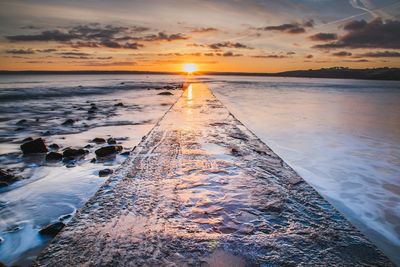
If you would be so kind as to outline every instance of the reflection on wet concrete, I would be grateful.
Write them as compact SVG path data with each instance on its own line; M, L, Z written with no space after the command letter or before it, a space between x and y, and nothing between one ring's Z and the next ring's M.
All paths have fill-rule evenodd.
M389 261L283 161L237 120L229 112L211 93L204 84L191 84L177 102L135 150L131 157L105 184L38 258L37 265L135 266L140 265L157 266L161 265L196 266L228 266L265 265L269 266L296 265L391 265Z

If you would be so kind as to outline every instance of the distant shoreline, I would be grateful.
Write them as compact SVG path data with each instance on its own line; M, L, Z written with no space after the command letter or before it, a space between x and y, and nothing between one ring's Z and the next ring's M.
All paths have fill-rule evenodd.
M378 80L393 80L400 81L400 68L384 68L362 69L354 69L339 67L332 68L325 68L313 70L300 70L272 73L236 72L200 72L196 75L216 75L239 76L253 76L276 77L288 77L311 78L326 78L349 79ZM18 71L0 70L0 75L116 75L114 74L126 75L187 75L183 72L168 72L146 71L108 71L104 70L70 71L42 71L30 70Z

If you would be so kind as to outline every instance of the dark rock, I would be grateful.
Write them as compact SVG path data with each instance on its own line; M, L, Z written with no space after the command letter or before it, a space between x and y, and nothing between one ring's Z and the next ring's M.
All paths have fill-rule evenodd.
M68 148L63 151L63 157L73 157L71 158L82 156L86 154L85 150L83 149L76 149Z
M121 156L128 156L131 154L129 153L131 152L128 151L120 153Z
M99 138L98 137L94 138L91 142L98 144L104 143L107 141L103 138Z
M125 105L121 102L120 102L116 104L114 104L114 106L119 107L121 107Z
M59 153L55 152L49 152L46 156L46 160L49 161L58 161L62 160L63 155Z
M39 153L45 153L48 151L44 142L43 139L39 138L34 140L33 140L22 144L20 147L22 151L24 154Z
M108 144L112 145L117 143L115 139L113 138L108 138L107 141Z
M0 187L7 186L12 183L17 181L18 179L19 178L10 173L6 171L0 169Z
M92 148L93 146L89 144L85 146L83 147L85 148Z
M99 176L102 177L107 176L113 173L114 172L110 169L104 169L99 171Z
M33 139L32 137L28 137L24 139L23 138L22 143L24 143L30 141L34 140Z
M72 119L67 119L66 121L61 124L65 126L68 125L73 125L75 121Z
M14 130L16 131L21 131L25 129L24 127L19 127Z
M174 95L170 92L160 92L162 93L158 93L158 95L164 95L168 96L169 95Z
M105 146L107 147L103 147L96 150L95 153L97 157L103 157L115 154L122 150L122 146Z
M92 105L90 109L90 110L94 110L92 111L97 110L99 109L94 105Z
M53 143L54 144L49 145L49 148L55 150L57 150L61 147L57 144Z
M38 122L40 121L40 118L36 118L35 121Z
M42 235L55 236L62 230L65 225L63 222L57 222L46 226L39 231L40 234Z
M171 90L175 89L175 87L173 86L167 85L162 87L164 88L162 89Z
M97 105L94 103L90 103L90 104L92 107Z
M96 158L92 158L90 162L92 163L96 163Z
M24 125L28 122L27 121L26 119L22 119L20 120L15 124L18 125Z
M3 264L5 263L0 262L0 267L7 267L7 265Z

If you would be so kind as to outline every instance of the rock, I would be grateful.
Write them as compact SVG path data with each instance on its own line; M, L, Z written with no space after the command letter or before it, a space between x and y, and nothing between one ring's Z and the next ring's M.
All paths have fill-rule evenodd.
M46 160L49 161L58 161L62 160L63 155L59 153L55 152L49 152L46 156Z
M65 225L63 222L57 222L46 226L39 231L40 234L42 235L55 236L62 230Z
M49 145L49 148L55 150L57 150L61 147L57 144L53 143L54 144Z
M129 153L131 152L128 151L120 153L121 156L128 156L131 154Z
M162 89L171 90L175 89L175 87L173 86L167 85L162 87L164 88Z
M107 176L113 173L114 172L110 169L104 169L99 171L99 176L102 177Z
M43 139L39 138L34 140L33 140L22 144L20 147L22 151L24 154L39 153L45 153L48 151L44 142Z
M103 147L96 150L95 153L97 157L103 157L111 155L116 153L122 150L122 146L105 146L107 147Z
M67 119L66 121L61 124L65 126L68 125L73 125L75 121L72 119Z
M158 93L158 95L166 95L164 96L174 95L170 92L160 92L162 93Z
M0 169L0 187L8 186L10 184L17 181L18 179L19 178L10 173L6 171Z
M90 103L90 104L92 107L97 105L94 103Z
M107 141L107 143L111 145L116 144L116 140L113 138L108 138Z
M20 120L15 124L18 125L24 125L28 122L27 121L26 119L22 119Z
M121 107L125 105L121 102L120 102L116 104L114 104L114 106L119 107Z
M98 137L94 138L91 142L98 144L104 143L107 141L103 138L99 138Z
M96 158L92 158L90 162L92 163L96 163Z
M0 267L7 267L7 265L3 264L5 263L0 262Z
M33 139L32 137L28 137L24 139L23 138L22 143L24 143L30 141L34 140Z
M85 146L83 147L85 148L92 148L93 146L89 144Z
M86 154L84 153L86 153L84 149L76 149L68 148L63 151L63 157L73 157L71 158L82 156Z

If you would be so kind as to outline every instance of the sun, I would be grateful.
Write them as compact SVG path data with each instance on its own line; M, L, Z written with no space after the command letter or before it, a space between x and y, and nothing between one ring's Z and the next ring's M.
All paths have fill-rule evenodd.
M185 72L189 73L189 74L194 72L197 71L197 67L196 64L190 63L186 63L188 64L184 64L183 69Z

